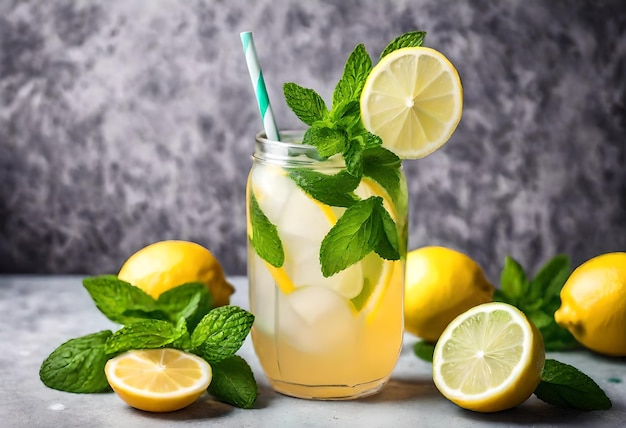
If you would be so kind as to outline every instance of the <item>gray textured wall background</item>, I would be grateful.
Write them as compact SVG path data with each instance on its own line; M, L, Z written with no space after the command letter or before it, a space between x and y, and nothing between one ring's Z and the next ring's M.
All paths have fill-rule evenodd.
M418 29L427 30L426 44L444 52L459 69L465 90L464 116L455 135L445 148L427 158L405 164L411 192L410 246L442 244L464 251L479 261L495 282L506 254L511 254L532 270L558 251L570 254L576 264L598 253L626 249L626 3L622 0L586 1L493 1L386 0L382 1L194 0L25 1L0 0L0 273L115 273L128 255L147 244L162 239L192 239L212 249L230 275L245 273L245 184L255 132L261 127L239 40L239 31L253 30L271 98L281 128L300 126L282 100L281 85L289 80L316 89L328 100L349 52L362 41L375 59L386 43L403 32Z

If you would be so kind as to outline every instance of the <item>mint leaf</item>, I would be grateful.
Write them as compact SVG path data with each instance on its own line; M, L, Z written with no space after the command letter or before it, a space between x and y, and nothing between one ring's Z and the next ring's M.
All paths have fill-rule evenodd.
M323 276L328 277L348 267L364 258L367 254L374 250L382 256L391 258L398 253L397 241L397 229L395 233L395 241L390 235L393 220L385 218L381 197L373 196L365 200L359 201L347 209L323 239L320 250L320 259ZM395 243L395 254L392 249Z
M162 311L168 315L169 320L175 323L180 319L184 319L190 331L192 331L202 318L207 314L211 307L211 296L205 284L198 282L194 282L181 285L171 289L159 295L157 302L157 307Z
M105 275L103 276L85 278L82 283L91 296L99 310L108 318L114 322L122 324L127 324L147 318L163 316L157 310L155 300L140 289L112 275Z
M382 139L376 135L371 133L368 131L363 127L361 134L364 136L365 148L366 149L370 149L374 148L379 147L382 145Z
M401 161L399 157L392 152L382 147L367 148L363 153L363 175L372 178L384 188L395 203L397 199L400 195Z
M591 378L572 366L550 359L546 359L545 364L540 383L534 394L540 399L550 404L561 407L570 408L589 411L594 410L604 410L609 409L612 405L610 400L602 389Z
M382 198L378 197L380 204L375 205L374 212L379 220L377 222L382 226L382 230L377 232L378 237L377 241L374 245L374 250L381 258L389 260L400 260L399 247L399 243L397 227L393 220L382 204Z
M579 343L568 330L561 328L555 321L554 324L540 329L543 338L546 351L551 352L571 350L580 347Z
M180 336L173 341L168 347L169 347L181 350L188 351L191 349L191 338L190 331L184 318L181 318L176 325L176 331L180 332Z
M350 100L348 101L343 101L333 108L331 115L332 122L340 126L345 129L349 129L359 124L360 120L360 100Z
M303 138L303 143L306 144L315 146L319 154L322 158L327 158L338 153L342 153L346 148L348 143L348 139L346 133L339 129L332 127L328 124L323 122L316 123L307 130Z
M169 316L164 312L160 310L156 309L152 310L138 309L125 309L122 314L127 321L123 324L129 324L143 320L150 319L156 319L166 321L170 320Z
M428 343L424 341L417 341L414 346L413 349L416 356L424 361L432 363L433 356L434 352L435 344Z
M323 276L328 277L352 265L360 260L373 250L375 238L371 235L378 232L372 223L372 218L375 204L374 197L359 201L347 209L323 239L320 250L320 259Z
M348 207L354 204L358 199L353 192L359 184L360 180L345 171L341 171L334 175L325 174L313 170L300 168L302 169L293 169L289 171L289 177L303 190L315 199L327 205L341 207Z
M542 334L546 351L561 351L575 348L580 345L570 332L558 325L554 319L554 313L561 306L560 292L571 272L571 263L569 257L565 255L557 255L544 265L530 282L528 294L523 298L520 306L523 311L527 312ZM543 313L540 320L536 319L538 312Z
M104 349L107 355L113 355L135 349L152 349L165 347L180 339L186 332L186 328L182 328L174 325L166 321L158 320L143 320L123 327L115 332L107 339Z
M528 280L522 266L510 256L506 258L501 277L501 289L497 289L494 294L493 300L511 304L523 311L537 327L542 335L546 351L561 351L576 348L579 344L569 331L559 326L554 319L554 313L560 306L560 291L571 271L571 267L568 256L560 255L548 261L531 281Z
M549 315L544 312L540 310L534 311L527 311L525 312L528 317L535 325L540 331L545 328L551 325L554 321L553 315Z
M285 98L287 104L301 121L310 126L315 122L323 120L327 113L327 108L321 96L311 89L302 87L294 83L287 83L283 85L283 91Z
M500 284L502 293L508 298L508 302L516 306L518 305L519 301L523 296L528 287L528 281L523 268L516 260L509 256L506 256L504 267L501 276Z
M530 295L535 298L542 296L545 300L549 300L554 296L558 296L563 286L571 273L571 263L568 255L560 254L551 259L544 265L530 282Z
M342 101L359 100L364 84L372 68L372 61L363 44L358 44L348 58L346 62L342 76L333 93L333 111Z
M252 228L252 235L250 241L257 254L264 260L273 266L280 267L284 264L284 250L276 227L265 215L260 208L253 192L250 192L250 220Z
M402 35L393 40L383 51L380 56L380 60L381 59L388 54L398 49L408 47L417 47L421 46L425 37L426 33L421 31L416 31L414 32L409 32Z
M213 377L208 392L220 401L242 408L248 409L252 407L258 395L258 386L251 369L244 359L238 356L234 355L218 363L212 365L213 373Z
M201 356L212 364L219 362L235 354L243 343L249 332L254 320L254 316L250 313L236 306L223 306L211 310L202 320L193 332L191 338L191 346L194 353Z
M363 173L363 142L359 139L353 139L348 142L347 147L343 154L344 160L346 165L346 169L351 175L360 179Z
M44 384L50 388L62 391L77 393L94 393L108 390L109 386L104 371L104 367L108 359L104 350L105 342L112 334L110 330L106 330L69 340L58 347L43 361L39 372L40 378Z

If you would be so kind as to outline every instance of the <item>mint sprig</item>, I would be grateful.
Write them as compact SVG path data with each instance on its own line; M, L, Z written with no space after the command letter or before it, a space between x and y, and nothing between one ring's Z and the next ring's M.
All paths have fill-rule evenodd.
M363 87L368 76L372 69L372 61L363 44L358 44L347 59L342 76L335 88L333 95L333 99L332 106L334 111L338 111L342 104L346 104L355 101L359 101ZM358 105L356 113L358 113Z
M373 251L385 259L396 260L400 257L399 239L401 232L380 201L375 203L362 201L352 192L364 176L369 177L380 184L387 192L394 203L398 202L401 195L400 181L401 161L395 154L383 148L381 139L364 128L360 114L360 97L367 78L372 69L372 61L364 46L359 43L348 57L342 75L333 92L332 107L328 110L320 95L311 89L304 88L294 83L285 83L283 90L287 104L302 121L309 126L303 137L303 143L314 146L323 160L340 154L345 162L345 170L331 178L321 178L319 173L294 170L289 174L295 183L312 197L327 205L348 208L324 239L320 249L320 260L323 276L329 276L347 268ZM395 39L384 50L381 57L394 50L404 47L421 45L425 32L412 32ZM272 261L282 261L278 255L253 242L253 246L261 258L276 266ZM274 243L280 242L274 226L266 222Z
M67 341L54 350L43 362L40 369L40 378L47 387L69 392L86 393L101 392L110 389L104 371L104 366L109 359L123 352L135 349L174 348L199 355L212 364L214 379L239 379L237 387L232 391L225 387L217 387L217 398L229 403L247 408L251 406L258 393L258 388L249 368L243 359L234 355L239 349L248 335L254 319L252 314L236 306L226 306L210 309L211 298L204 284L196 283L183 284L164 293L156 300L134 286L111 275L86 278L83 284L102 313L113 321L125 325L115 332L107 330ZM237 362L229 364L220 364L230 359Z
M589 411L594 410L606 410L612 407L611 400L595 381L574 367L570 365L551 359L547 359L541 376L541 381L534 394L540 399L550 404L560 407Z
M572 270L569 257L565 255L557 255L546 263L532 279L528 278L524 269L514 258L507 256L501 275L501 287L494 292L494 300L511 304L517 307L529 317L540 331L547 351L557 351L577 348L578 343L569 331L559 326L554 319L554 314L560 306L560 292Z

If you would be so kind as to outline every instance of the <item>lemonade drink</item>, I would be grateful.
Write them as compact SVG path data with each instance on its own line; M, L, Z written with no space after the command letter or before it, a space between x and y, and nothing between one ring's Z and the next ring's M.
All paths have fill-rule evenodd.
M436 151L446 143L460 121L463 101L461 81L453 65L438 51L421 46L426 33L415 31L398 36L382 51L376 66L362 43L357 45L347 59L343 73L333 92L332 103L327 104L317 92L292 82L283 86L286 104L308 128L303 134L279 133L280 141L270 141L261 134L257 135L254 161L247 185L247 207L249 254L250 306L257 318L251 332L255 349L273 387L280 392L298 397L328 399L354 398L377 392L387 380L398 358L402 340L404 271L407 241L407 191L401 160L418 159ZM265 115L268 97L257 96L266 131L279 135L272 123L273 115ZM249 67L253 84L263 81L257 67Z
M313 197L297 184L297 174L306 171L332 176L345 169L344 159L339 155L322 161L315 147L294 143L302 137L302 133L281 132L282 142L269 141L262 135L257 136L254 162L247 183L249 252L250 309L256 318L252 331L253 344L265 372L274 388L281 393L304 398L333 399L353 398L374 393L385 384L397 360L402 345L404 268L406 251L407 197L405 179L401 173L397 194L393 197L376 181L363 177L354 192L357 201L380 196L383 205L397 226L401 251L399 260L385 260L372 251L359 261L330 276L324 276L320 263L320 250L324 239L347 209L323 203ZM284 261L279 268L261 257L252 242L263 238L260 226L253 227L252 223L259 210L275 228L284 252ZM354 251L346 246L341 252Z

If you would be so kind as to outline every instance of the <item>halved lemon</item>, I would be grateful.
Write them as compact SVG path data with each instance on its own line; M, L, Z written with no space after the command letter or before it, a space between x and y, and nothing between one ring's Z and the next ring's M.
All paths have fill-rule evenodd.
M446 143L456 128L462 115L463 93L461 82L456 69L443 54L433 49L424 47L410 47L397 50L385 56L372 70L366 81L360 100L361 113L364 126L382 139L383 146L404 159L414 159L423 157L433 152Z
M212 378L212 371L210 365L200 357L174 349L164 348L162 349L136 350L129 351L109 360L105 367L105 374L110 385L122 400L132 407L142 410L153 412L167 412L181 409L195 402L201 394L207 390Z
M463 408L481 412L496 412L514 407L525 401L535 390L539 383L545 359L545 351L540 333L521 311L510 305L498 301L477 306L461 314L450 323L438 340L433 356L433 379L440 392L451 401Z

